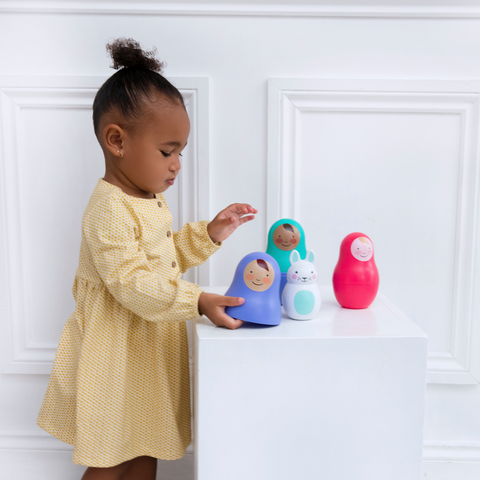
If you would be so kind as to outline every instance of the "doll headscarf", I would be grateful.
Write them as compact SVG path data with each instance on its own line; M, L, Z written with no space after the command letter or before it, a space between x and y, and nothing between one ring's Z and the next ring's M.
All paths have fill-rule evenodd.
M254 252L245 256L239 263L235 272L234 278L230 287L225 294L227 296L244 297L245 301L241 306L226 307L225 311L229 316L249 322L270 325L277 325L280 323L282 314L279 298L279 294L281 275L280 269L276 260L270 255L264 252ZM272 285L267 290L260 292L254 291L247 286L244 281L244 271L247 265L254 260L264 260L268 262L274 270L275 277Z

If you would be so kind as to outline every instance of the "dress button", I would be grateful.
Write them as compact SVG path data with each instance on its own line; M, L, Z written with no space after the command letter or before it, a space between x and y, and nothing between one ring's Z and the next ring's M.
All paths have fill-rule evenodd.
M176 263L174 260L172 263L172 267L175 268L177 264Z
M160 202L157 202L158 206L161 207L162 207L162 202L158 201Z
M171 235L171 231L167 231L166 235L168 236L166 237L170 237Z

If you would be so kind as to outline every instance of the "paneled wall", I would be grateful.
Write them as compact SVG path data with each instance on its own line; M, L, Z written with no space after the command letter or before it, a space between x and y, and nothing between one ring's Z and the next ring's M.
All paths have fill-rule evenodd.
M167 63L165 73L184 93L193 128L181 171L181 182L166 193L177 227L188 221L211 218L232 202L248 202L260 210L255 221L241 227L209 261L186 278L204 285L229 285L238 261L246 253L265 249L268 227L279 218L290 215L304 225L308 247L315 250L320 281L329 284L341 240L348 233L361 230L374 240L382 291L429 335L429 352L423 476L436 480L472 480L480 477L480 309L479 200L480 2L351 2L340 6L323 2L163 2L0 1L0 319L0 472L12 479L79 479L84 468L71 464L71 447L49 436L36 426L36 418L45 390L61 329L73 306L71 286L78 258L81 214L98 178L103 175L103 157L92 130L91 106L96 90L113 71L104 46L109 40L123 36L136 38L147 50L156 45L159 58ZM178 462L160 462L159 478L193 479L193 449Z

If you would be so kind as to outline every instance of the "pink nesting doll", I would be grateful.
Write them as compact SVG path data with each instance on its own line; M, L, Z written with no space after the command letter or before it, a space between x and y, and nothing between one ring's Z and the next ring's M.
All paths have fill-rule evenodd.
M366 308L372 303L376 296L379 285L379 274L374 259L374 249L372 241L365 234L358 232L354 232L345 237L340 246L340 256L333 275L333 288L337 300L342 307L354 309L361 309Z

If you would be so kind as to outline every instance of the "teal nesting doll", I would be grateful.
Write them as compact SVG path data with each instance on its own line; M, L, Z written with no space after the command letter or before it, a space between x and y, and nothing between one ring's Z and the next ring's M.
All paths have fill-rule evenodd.
M283 290L287 282L287 272L290 266L290 255L293 250L297 250L300 255L300 259L305 259L307 250L306 247L304 231L301 225L293 219L284 218L274 223L271 227L268 234L268 240L266 253L272 256L276 260L279 265L281 274L280 295L281 300Z

